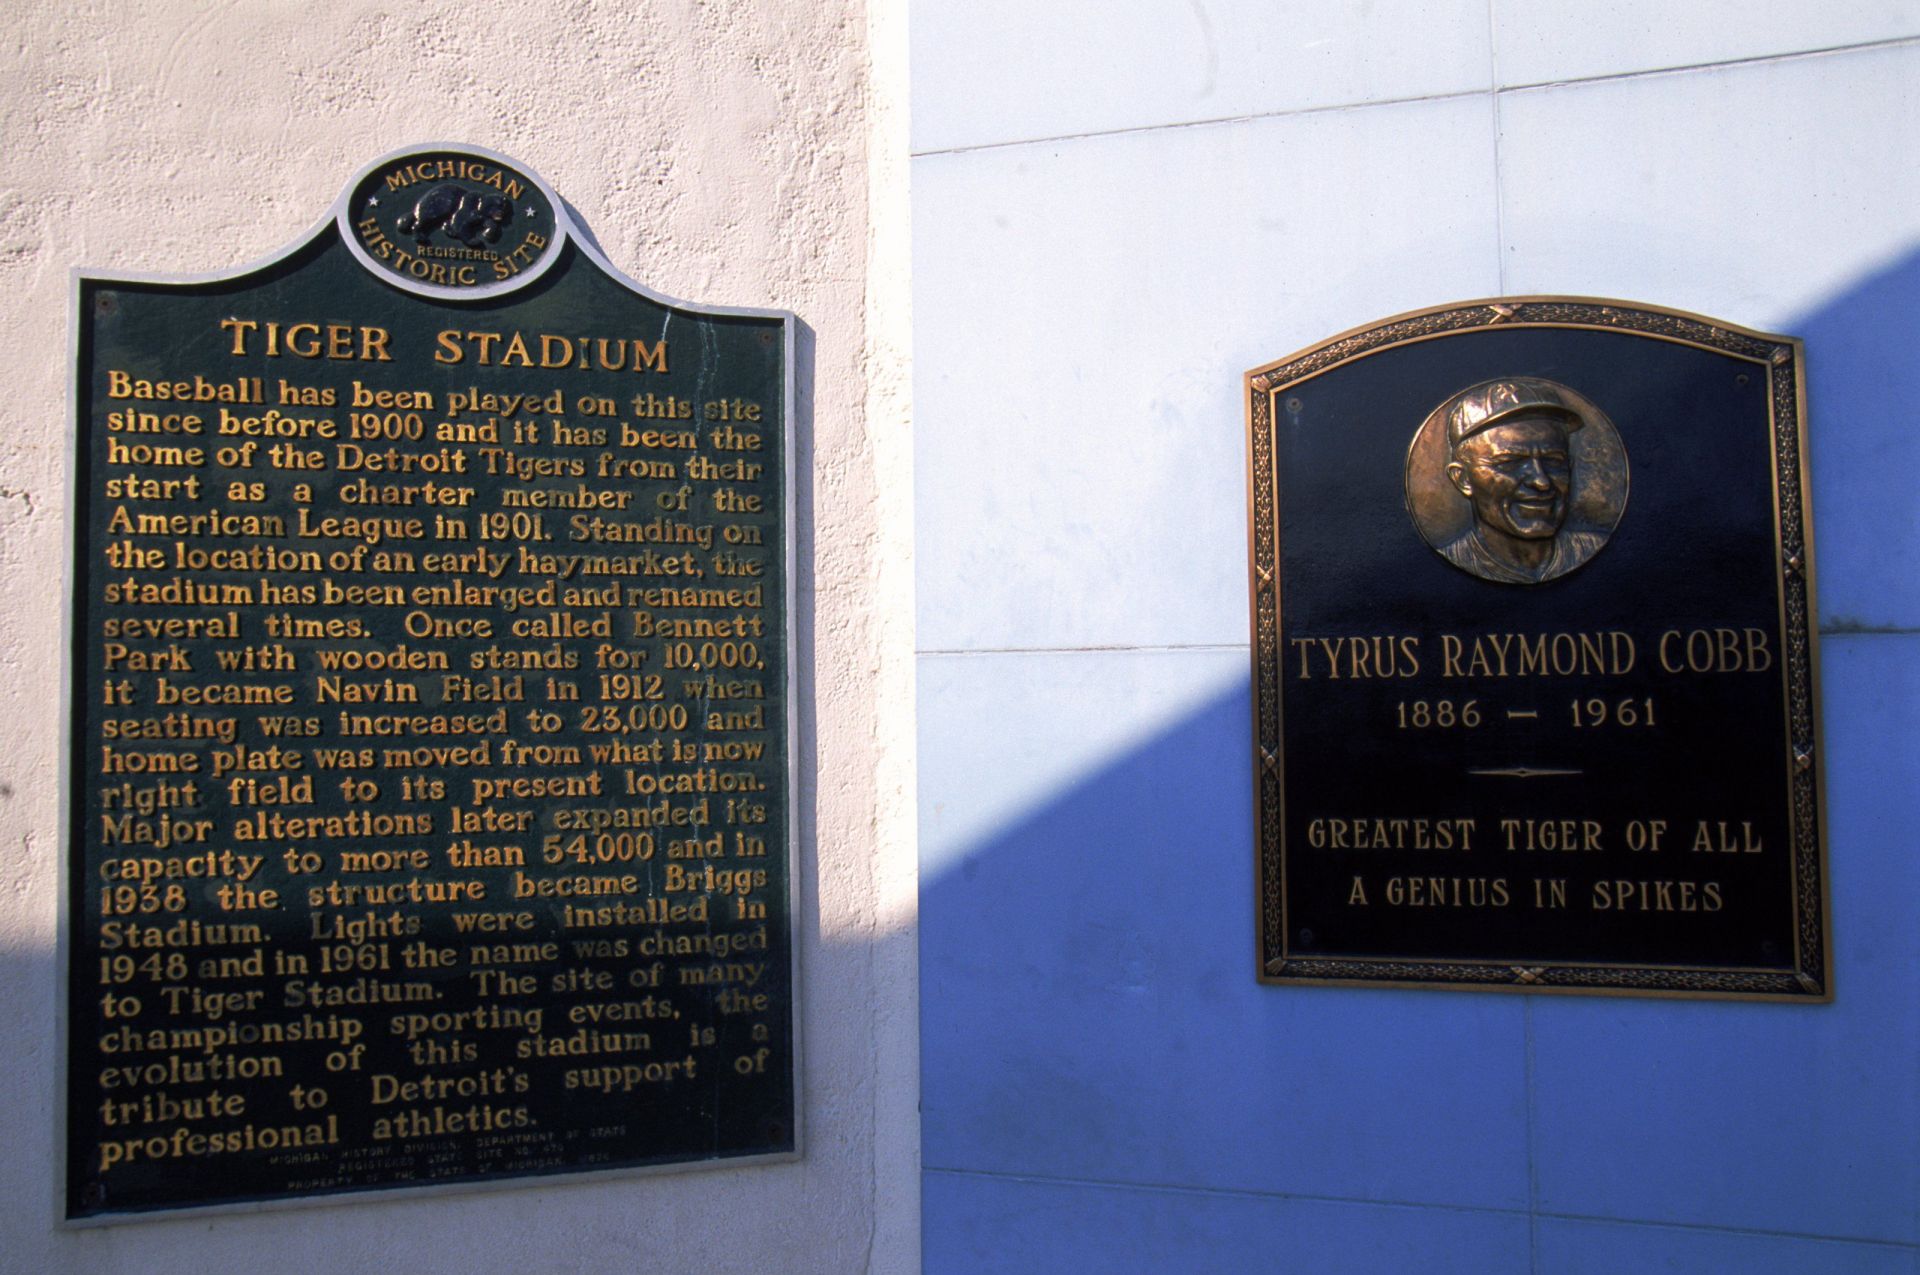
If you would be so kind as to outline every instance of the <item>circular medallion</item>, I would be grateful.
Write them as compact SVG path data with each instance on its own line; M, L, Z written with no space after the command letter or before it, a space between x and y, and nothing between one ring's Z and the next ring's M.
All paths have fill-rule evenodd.
M1580 568L1604 547L1625 511L1630 477L1624 445L1613 423L1591 400L1567 386L1540 378L1516 376L1481 383L1455 393L1430 412L1414 436L1406 463L1406 504L1415 527L1428 545L1454 567L1491 582L1526 585L1545 583Z
M397 152L373 163L350 187L337 214L341 232L353 254L373 272L406 291L446 299L475 299L518 288L540 276L556 261L565 232L558 201L540 179L501 156L472 147L433 146Z

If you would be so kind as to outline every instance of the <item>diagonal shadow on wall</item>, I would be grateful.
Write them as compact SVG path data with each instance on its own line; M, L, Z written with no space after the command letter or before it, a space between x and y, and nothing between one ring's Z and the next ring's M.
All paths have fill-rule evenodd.
M1912 427L1920 388L1920 252L1894 262L1788 328L1807 340L1823 658L1837 1003L1823 1007L1264 987L1255 983L1251 744L1244 649L924 655L921 660L921 979L925 1260L928 1272L1288 1270L1394 1271L1613 1270L1677 1261L1671 1269L1910 1271L1920 1258L1920 1086L1920 993L1910 975L1920 944L1904 900L1920 895L1920 867L1903 831L1920 819L1920 585L1907 565L1920 560L1920 431ZM988 830L956 835L953 814L1021 785L1028 755L1088 753L1076 727L1162 683L1192 684L1195 661L1210 664L1213 690Z

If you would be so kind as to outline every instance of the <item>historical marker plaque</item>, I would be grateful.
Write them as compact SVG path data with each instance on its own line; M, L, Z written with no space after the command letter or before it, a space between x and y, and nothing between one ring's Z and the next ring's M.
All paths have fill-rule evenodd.
M1830 998L1811 538L1800 344L1694 316L1614 302L1520 297L1427 310L1347 334L1248 374L1261 978L1276 981L1811 999Z
M351 183L330 221L278 259L231 275L190 279L77 276L67 873L66 1212L75 1219L359 1190L787 1156L797 1153L792 756L791 315L675 304L626 281L571 227L562 202L523 166L473 147L430 147L385 157Z

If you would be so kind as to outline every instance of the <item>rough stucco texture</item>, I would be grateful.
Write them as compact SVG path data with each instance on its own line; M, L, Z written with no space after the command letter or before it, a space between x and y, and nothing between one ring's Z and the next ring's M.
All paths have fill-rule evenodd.
M874 601L893 577L876 473L868 319L870 114L864 8L860 2L604 4L497 0L482 6L379 3L147 3L35 3L11 13L0 64L7 108L0 120L0 293L0 707L0 1223L0 1269L9 1272L324 1271L850 1271L899 1265L876 1252L876 1087L899 986L877 904L876 855L901 799L879 791L882 693L900 627ZM69 268L186 272L229 268L273 252L317 222L358 167L392 148L426 140L468 141L503 151L535 169L575 207L614 263L655 289L700 302L790 308L803 318L800 419L801 655L818 671L802 717L803 770L817 775L816 826L804 824L800 914L807 1157L797 1164L167 1221L66 1233L55 1226L56 986L60 587L65 549Z

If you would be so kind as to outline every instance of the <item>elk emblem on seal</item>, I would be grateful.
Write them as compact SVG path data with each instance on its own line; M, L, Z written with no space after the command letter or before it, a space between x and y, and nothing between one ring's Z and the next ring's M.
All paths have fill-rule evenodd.
M512 201L502 194L477 192L449 183L435 187L420 197L411 211L397 219L397 228L402 234L412 234L418 245L426 246L436 229L444 229L447 235L470 248L497 242L504 226L512 220L514 210Z

